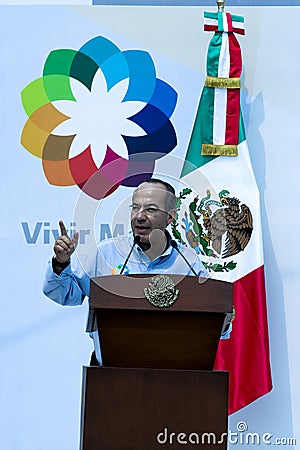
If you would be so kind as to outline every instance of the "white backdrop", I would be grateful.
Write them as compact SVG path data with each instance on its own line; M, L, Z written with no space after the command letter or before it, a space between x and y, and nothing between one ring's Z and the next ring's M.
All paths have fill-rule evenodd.
M215 8L188 7L29 6L0 6L1 19L1 137L2 158L1 173L1 237L3 282L0 318L0 355L1 363L0 386L0 448L6 450L73 450L78 448L82 365L88 363L92 345L85 331L87 307L61 307L42 296L41 286L47 261L52 254L53 238L47 240L61 217L69 226L80 191L77 187L62 188L50 186L43 175L40 160L27 152L20 144L20 135L26 119L20 97L23 87L41 75L43 64L50 51L57 48L80 48L88 39L101 34L123 49L135 48L149 51L155 63L158 76L172 85L181 95L173 119L178 135L178 146L172 154L182 157L187 146L203 82L207 47L211 34L203 31L203 11ZM298 28L300 17L300 8L245 8L227 8L233 13L245 16L246 36L238 38L243 51L244 68L242 98L248 144L261 198L272 369L274 387L271 393L231 416L229 427L235 433L239 422L246 422L249 432L270 433L275 437L294 438L300 443L300 390L297 376L300 369L299 356L299 256L293 244L297 244L299 218L298 195L298 175L300 160L297 145L297 130L299 126L299 90L296 84L300 74ZM230 444L232 449L244 448L244 443ZM113 193L111 205L119 197ZM267 444L248 446L260 448ZM126 196L129 188L122 188Z

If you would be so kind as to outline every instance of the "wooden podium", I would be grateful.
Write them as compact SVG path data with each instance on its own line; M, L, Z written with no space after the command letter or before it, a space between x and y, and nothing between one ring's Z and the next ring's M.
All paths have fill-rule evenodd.
M168 275L179 291L178 299L169 307L154 307L145 297L144 291L155 275L122 275L118 276L96 277L91 280L90 309L88 331L99 332L103 367L91 366L83 368L83 375L80 450L144 450L194 448L200 445L205 448L227 449L227 432L228 372L212 371L222 329L226 315L232 312L232 284L214 280L176 275Z

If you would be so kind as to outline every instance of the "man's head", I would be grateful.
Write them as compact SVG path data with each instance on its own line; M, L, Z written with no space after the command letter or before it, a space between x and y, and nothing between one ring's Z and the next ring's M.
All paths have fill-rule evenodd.
M131 211L131 225L134 236L138 236L140 239L140 245L145 250L150 247L149 237L151 232L155 230L159 230L164 231L165 229L174 219L176 211L176 197L174 188L170 184L158 179L152 178L140 184L134 192L132 200Z

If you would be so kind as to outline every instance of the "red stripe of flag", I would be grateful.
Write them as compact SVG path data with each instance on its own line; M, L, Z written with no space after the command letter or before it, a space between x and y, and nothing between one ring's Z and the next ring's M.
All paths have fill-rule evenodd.
M226 123L225 144L228 145L234 145L238 144L239 125L240 113L240 89L227 89ZM231 78L236 77L240 77L242 69L242 63L241 52L239 44L236 38L233 33L228 33L229 45L230 64L229 77Z
M229 414L232 414L267 393L272 389L272 383L270 366L269 361L269 346L265 288L264 269L262 266L238 280L234 284L234 289L233 300L236 313L236 317L234 321L230 339L226 340L220 340L214 370L225 370L230 372L229 391Z
M242 59L241 50L238 41L233 33L228 34L229 42L229 46L230 64L229 77L231 78L240 77L242 69Z
M237 145L238 143L239 128L240 108L240 89L227 89L227 94L226 117L226 121L225 144L227 145Z
M244 28L233 27L232 30L233 32L238 34L245 35L245 31Z
M204 31L216 31L218 30L218 26L214 25L206 25L205 23L204 27Z
M232 20L231 15L230 13L226 13L227 22L228 26L228 32L232 32Z

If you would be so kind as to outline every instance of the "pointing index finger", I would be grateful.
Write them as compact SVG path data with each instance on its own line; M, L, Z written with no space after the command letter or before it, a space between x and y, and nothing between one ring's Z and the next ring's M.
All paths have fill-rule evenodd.
M66 227L65 226L62 220L60 220L59 223L61 234L63 236L68 236L67 233Z

